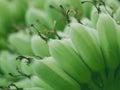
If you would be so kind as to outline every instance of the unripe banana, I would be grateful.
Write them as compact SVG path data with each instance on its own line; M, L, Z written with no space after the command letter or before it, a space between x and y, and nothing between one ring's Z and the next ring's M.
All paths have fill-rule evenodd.
M64 19L64 15L63 17L61 10L60 12L60 6L59 8L60 2L59 0L55 1L57 0L47 0L45 4L45 10L50 17L51 17L52 21L56 21L56 28L57 30L61 30L62 31L65 26L66 22ZM53 7L53 8L49 7L52 5ZM58 8L56 9L58 10L54 9L54 8ZM58 3L59 1L59 5Z
M34 86L44 88L46 90L53 90L52 87L51 87L40 78L37 76L32 76L31 79L34 85Z
M90 16L92 8L92 4L90 3L84 3L86 4L82 5L83 11L83 17L85 17L89 19L90 19ZM83 1L85 0L80 0Z
M28 75L33 75L34 74L33 63L34 65L34 60L29 64L26 63L26 59L23 59L21 62L20 68L22 72Z
M96 26L96 24L98 20L99 16L99 14L96 8L94 6L91 12L91 21L93 22L94 26L95 28ZM112 15L113 12L112 12L111 8L110 8L106 6L104 7L105 6L101 6L100 9L102 13L106 13L107 14Z
M70 37L72 41L74 46L75 46L77 52L83 59L88 66L93 70L97 72L102 71L103 71L105 66L104 64L104 60L100 49L97 35L97 31L96 31L93 29L87 27L83 25L77 23L73 23L72 25L71 23L71 31L70 35L71 33Z
M120 6L116 11L115 15L116 19L120 22Z
M19 80L19 81L14 83L17 87L24 88L32 88L33 86L32 81L30 79L26 78L26 79ZM23 90L24 90L24 89L23 88Z
M59 40L51 40L49 44L51 56L52 55L55 59L65 71L66 72L76 80L80 83L85 83L89 82L89 81L91 78L91 74L90 72L84 64L80 58L76 53L71 44L69 40L70 39L65 40L61 40L63 41ZM62 53L63 52L65 53Z
M81 90L79 85L71 78L62 70L58 67L60 66L57 66L54 60L52 59L54 58L46 58L47 60L40 61L35 65L35 69L38 76L45 82L53 88L53 90Z
M10 74L10 73L14 75L15 74L17 73L16 69L17 68L15 67L20 65L20 63L16 61L16 57L17 55L9 53L11 52L6 51L2 51L0 54L0 67L3 73L4 77L6 77L6 78L11 80L12 81L16 81L21 78L18 77L14 78L8 74Z
M47 14L45 11L37 9L33 7L31 7L27 10L26 15L26 23L29 27L32 23L33 24L39 29L37 30L41 30L52 29L53 25L52 26L53 23L51 19ZM32 32L35 32L34 28L32 28L30 29L34 31Z
M13 33L8 37L10 38L8 38L10 43L16 51L22 55L33 55L33 54L30 44L30 36L25 34L24 32L16 32L18 33Z
M117 28L115 20L112 19L114 18L112 18L107 14L102 14L104 13L100 14L100 16L98 20L97 27L97 31L98 29L99 36L101 47L102 48L106 63L108 68L114 70L115 70L120 62L119 57L119 46L118 39Z
M33 37L32 35L31 42L31 46L33 53L37 56L39 56L43 58L43 57L47 57L50 56L49 51L48 45L47 44L40 36L36 35L34 35Z

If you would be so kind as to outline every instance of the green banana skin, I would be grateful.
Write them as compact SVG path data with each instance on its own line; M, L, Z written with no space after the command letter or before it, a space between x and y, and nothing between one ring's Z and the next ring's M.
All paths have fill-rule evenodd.
M10 47L14 49L12 50L14 50L21 55L33 55L32 48L31 50L30 40L31 36L25 32L23 31L19 31L21 32L13 33L9 36L8 40L11 46ZM27 35L26 36L26 34L27 34Z
M50 85L53 89L54 90L62 90L60 89L67 90L69 89L74 90L81 90L79 85L66 74L65 75L64 71L61 70L55 63L53 59L54 58L49 57L51 58L47 58L43 60L38 62L35 66L35 70L37 75L45 82ZM55 85L56 83L57 85L57 86Z
M31 46L32 50L36 56L40 56L42 58L50 56L49 49L48 45L47 44L41 37L37 35L33 35L31 39Z

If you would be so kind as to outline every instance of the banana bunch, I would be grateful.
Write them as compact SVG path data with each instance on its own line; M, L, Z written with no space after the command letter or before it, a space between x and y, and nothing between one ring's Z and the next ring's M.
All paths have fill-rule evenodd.
M48 44L49 46L50 53L52 57L51 59L46 59L42 61L41 61L35 65L35 70L38 76L42 79L54 89L52 90L60 90L64 89L64 90L68 89L73 90L112 90L116 89L116 90L120 89L119 72L120 71L119 67L120 63L119 58L120 52L119 33L120 27L113 18L107 14L103 13L102 12L99 16L96 28L96 30L94 29L78 23L71 23L70 28L71 28L70 33L70 37L69 39L55 40L50 40ZM73 85L68 85L70 84L70 80L64 78L67 78L67 74L70 78L75 81L72 81ZM58 68L61 68L64 72L66 75L64 75ZM69 84L67 81L69 80ZM64 84L64 86L61 85ZM55 64L52 63L54 62Z
M119 90L120 88L120 40L119 42L120 34L120 24L119 26L120 16L119 18L120 13L119 0L87 0L89 1L83 0L35 0L37 1L31 0L26 0L25 3L27 3L28 8L25 12L24 4L20 9L15 8L12 10L13 7L17 7L12 4L9 8L5 6L5 13L8 12L9 16L5 15L6 18L14 17L16 21L25 21L22 19L23 13L19 13L23 10L26 14L25 18L26 28L17 32L11 33L8 37L8 41L9 45L8 45L3 48L9 48L10 51L4 50L0 52L0 90L14 90L12 89L19 90L52 90ZM3 40L5 39L0 39L3 46L7 44ZM19 7L19 1L15 0L17 6ZM4 3L1 7L8 4L9 3ZM7 2L6 0L0 2ZM24 0L20 1L24 3ZM5 20L3 19L1 23ZM12 11L7 10L11 9Z
M30 64L30 66L25 67L25 63L24 65L23 62L21 62L23 66L20 66L24 68L22 70L28 74L32 73L40 79L42 83L38 87L42 88L46 90L64 90L68 89L73 90L103 90L101 89L108 90L114 90L114 89L118 90L120 87L119 88L120 83L119 81L120 75L119 70L120 60L119 62L120 47L119 36L120 30L119 32L120 27L114 19L108 14L104 13L100 13L99 16L97 23L96 30L95 29L76 22L71 23L70 26L70 33L68 38L64 38L60 40L56 39L50 39L47 44L49 48L48 52L51 56L52 57L47 56L40 60L34 61ZM35 38L33 41L38 39L37 38L37 36L32 37Z

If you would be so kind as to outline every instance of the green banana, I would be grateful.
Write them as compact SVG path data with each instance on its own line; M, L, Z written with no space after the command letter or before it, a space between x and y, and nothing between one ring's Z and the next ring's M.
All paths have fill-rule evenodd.
M70 37L72 41L74 46L75 46L76 50L78 53L83 59L88 66L93 70L97 72L102 71L103 71L105 66L103 57L100 49L99 44L97 37L97 31L94 30L94 29L86 27L86 26L76 23L72 23L71 26L71 30Z
M30 44L30 37L31 39L30 35L26 35L26 33L21 31L20 32L14 33L13 33L9 36L8 40L11 45L12 48L13 46L13 49L17 50L15 51L22 55L33 55L33 54Z
M97 23L97 28L99 35L100 42L102 50L103 50L103 55L104 53L106 63L108 68L113 70L117 68L118 64L120 63L119 58L119 46L118 41L117 26L115 20L112 20L114 19L109 16L110 15L104 14L102 12L102 15L101 13Z
M120 16L119 18L120 14L120 7L118 7L117 11L116 9L115 17L117 21L118 20L119 23L120 21Z
M56 65L54 60L52 59L54 58L47 58L44 60L40 61L35 65L35 69L38 76L45 82L50 85L53 89L54 90L63 90L61 89L66 90L81 90L79 85L71 78L62 70Z
M51 87L40 78L37 76L32 76L31 79L33 83L34 86L43 88L47 90L53 90L52 87Z
M80 58L76 53L72 46L70 45L71 43L69 42L69 38L68 40L61 40L63 41L59 40L51 40L50 44L49 42L50 52L51 54L60 65L67 73L80 83L88 83L86 82L90 81L91 77L91 73L90 72L86 67ZM63 51L64 53L64 54L62 53Z
M26 23L29 27L31 24L34 24L39 31L44 30L48 30L52 29L53 25L52 26L53 23L51 19L47 14L45 11L37 9L33 7L30 7L26 12ZM31 29L34 33L36 31L34 29L36 28L31 28Z
M49 49L47 44L40 36L36 35L34 35L33 37L32 35L31 42L31 46L33 53L37 56L39 56L43 58L44 57L50 56Z

